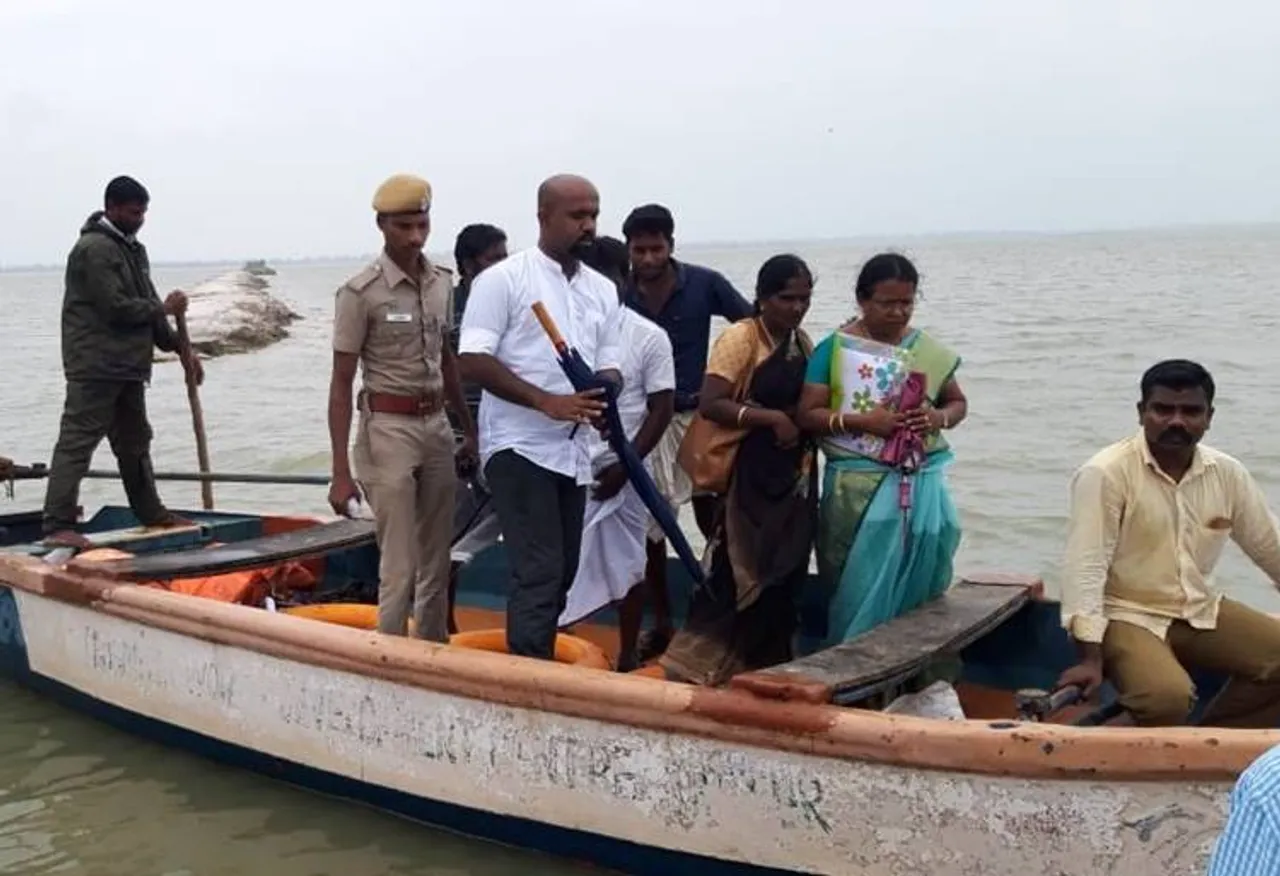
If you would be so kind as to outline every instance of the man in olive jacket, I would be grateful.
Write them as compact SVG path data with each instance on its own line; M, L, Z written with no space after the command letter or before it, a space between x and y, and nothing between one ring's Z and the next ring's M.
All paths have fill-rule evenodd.
M85 548L89 541L75 531L80 484L103 437L107 438L118 463L121 478L132 511L143 526L169 526L184 523L164 507L156 488L149 451L152 434L145 407L145 388L151 377L153 350L178 351L177 337L167 318L186 311L185 293L173 291L162 303L152 283L147 252L135 235L142 226L149 201L147 189L130 177L117 177L106 186L104 210L91 213L67 259L62 320L62 358L67 387L58 440L52 457L43 515L46 543ZM184 356L184 365L201 381L204 376L198 359Z

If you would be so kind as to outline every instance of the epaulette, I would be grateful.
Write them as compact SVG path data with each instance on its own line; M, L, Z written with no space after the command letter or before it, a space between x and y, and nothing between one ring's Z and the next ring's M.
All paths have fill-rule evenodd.
M453 275L453 271L447 267L434 262L430 263L437 273L439 275L446 279L451 279Z
M344 284L353 291L362 292L376 280L382 274L382 267L380 261L374 261L367 266Z

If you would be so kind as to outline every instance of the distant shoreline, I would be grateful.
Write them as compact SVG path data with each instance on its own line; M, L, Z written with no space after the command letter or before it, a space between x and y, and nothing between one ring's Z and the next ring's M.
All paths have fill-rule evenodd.
M769 246L788 247L798 244L834 245L891 239L903 241L940 240L1040 239L1116 235L1226 233L1235 230L1257 230L1280 229L1280 221L1195 224L1174 224L1154 226L1105 228L1086 230L1063 230L1047 231L1025 230L991 230L916 232L883 232L815 238L766 238L746 240L680 240L681 248L706 250L756 248ZM272 266L347 263L372 259L373 253L282 258L256 256L246 257L252 260L261 260ZM245 258L152 261L153 268L220 268L245 264ZM63 270L63 263L0 265L0 273L32 273ZM437 254L443 258L448 254L442 252Z
M276 259L272 258L195 260L152 261L151 268L183 268L238 269L248 261L264 261L268 266L291 265L328 264L372 259L372 255L364 255L341 255L317 257L284 258ZM33 273L64 270L65 263L41 263L20 265L0 265L0 274L9 273Z

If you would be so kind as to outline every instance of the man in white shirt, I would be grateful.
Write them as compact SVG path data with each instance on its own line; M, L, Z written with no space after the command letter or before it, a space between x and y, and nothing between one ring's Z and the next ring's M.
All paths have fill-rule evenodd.
M596 188L579 176L563 175L544 180L538 191L539 240L537 246L514 254L477 276L462 321L459 344L464 377L483 387L479 426L481 459L503 532L512 581L507 610L507 636L509 653L552 660L558 619L578 567L587 485L593 481L590 429L574 427L597 423L604 406L601 389L575 393L531 307L541 301L566 339L601 376L620 383L622 309L614 285L579 261L594 243L600 201Z
M619 603L619 671L629 671L637 666L636 648L644 607L644 592L635 588L644 580L647 556L646 543L652 515L632 485L612 449L600 438L593 449L593 467L597 479L586 505L580 564L558 624L563 628L580 621L614 603ZM676 381L672 342L664 329L630 308L624 310L622 387L616 402L626 436L642 459L646 459L664 436L674 414ZM594 252L583 261L616 283L621 301L628 263L627 247L619 240L607 237L598 239Z

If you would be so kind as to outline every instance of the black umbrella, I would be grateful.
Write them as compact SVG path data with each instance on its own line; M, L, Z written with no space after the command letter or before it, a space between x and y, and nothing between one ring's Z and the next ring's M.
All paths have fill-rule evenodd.
M532 309L556 350L560 366L577 392L603 387L605 393L606 407L604 413L608 443L616 454L627 475L628 479L673 546L677 554L694 581L701 582L704 576L701 566L678 524L675 514L667 501L661 494L639 455L625 433L617 405L616 388L611 382L597 376L575 348L569 347L543 304L535 301Z

